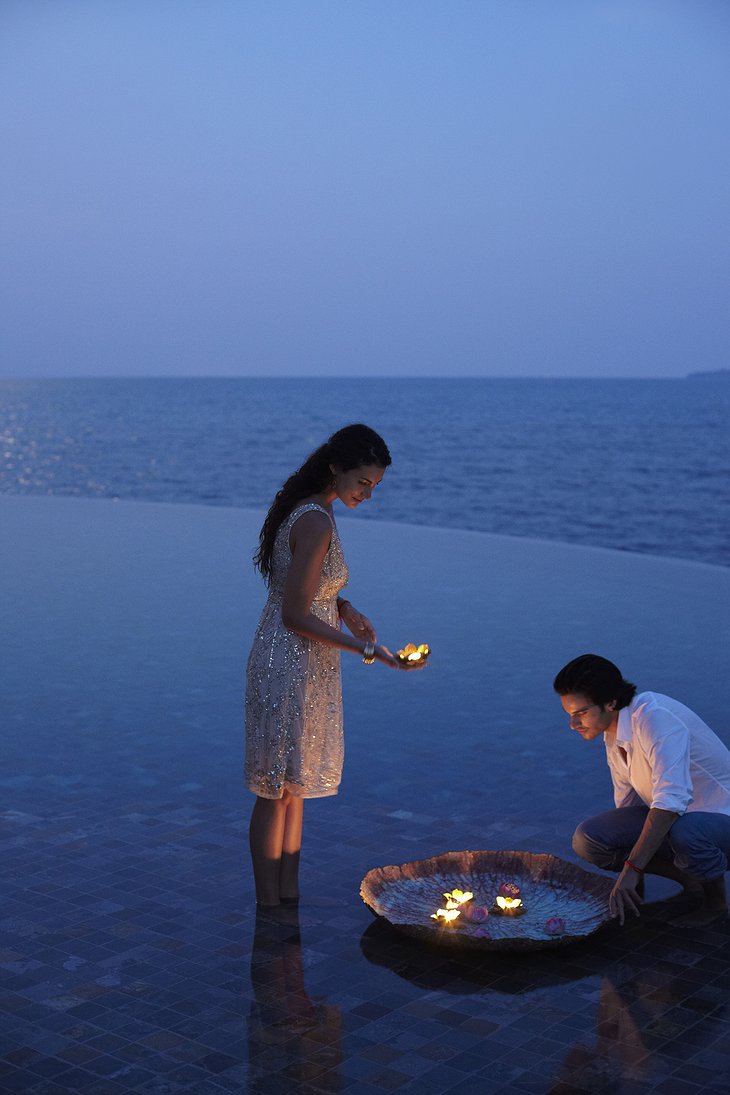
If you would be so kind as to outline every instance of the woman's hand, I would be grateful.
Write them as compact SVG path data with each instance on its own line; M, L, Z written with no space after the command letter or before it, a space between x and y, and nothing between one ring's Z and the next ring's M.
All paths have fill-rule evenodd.
M399 664L398 660L387 647L381 644L375 646L374 655L376 659L394 668L398 668Z
M363 639L366 642L375 643L377 640L376 633L370 620L352 606L351 602L343 602L340 608L340 617L352 634L357 638Z
M374 654L376 659L394 668L406 671L414 671L425 667L425 661L421 661L416 663L403 661L397 657L386 647L382 645L376 645Z

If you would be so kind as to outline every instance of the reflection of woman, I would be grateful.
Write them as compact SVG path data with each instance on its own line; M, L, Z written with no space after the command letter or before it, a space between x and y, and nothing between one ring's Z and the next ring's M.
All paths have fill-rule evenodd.
M248 1038L253 1090L270 1093L272 1089L272 1077L289 1083L288 1091L299 1090L299 1084L316 1083L318 1091L334 1094L342 1090L341 1012L339 1008L307 993L303 972L302 949L296 910L292 909L278 915L292 920L289 926L279 923L266 913L257 914L251 959L251 980L254 994L248 1018ZM282 1071L282 1061L289 1061L286 1069Z
M387 446L377 433L363 425L350 425L337 432L290 477L277 494L264 522L255 562L269 585L268 599L257 629L247 669L245 783L257 796L250 823L250 844L258 903L271 907L298 899L298 870L304 799L337 794L343 758L342 715L339 650L344 649L360 654L367 665L377 660L394 667L401 665L385 646L377 645L372 623L339 594L349 578L332 512L335 498L352 509L370 497L391 461ZM352 635L342 632L340 622L345 624Z

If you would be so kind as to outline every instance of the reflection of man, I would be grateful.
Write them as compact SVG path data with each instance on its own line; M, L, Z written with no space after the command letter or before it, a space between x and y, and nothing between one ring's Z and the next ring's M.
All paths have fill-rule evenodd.
M587 742L603 734L616 808L584 821L574 833L573 848L581 857L600 868L620 872L609 900L610 908L623 925L626 910L639 914L641 883L645 871L680 882L691 910L673 922L685 926L704 926L728 914L724 877L730 856L730 752L698 715L674 699L654 692L638 693L612 662L591 653L574 659L559 672L553 683L572 726Z

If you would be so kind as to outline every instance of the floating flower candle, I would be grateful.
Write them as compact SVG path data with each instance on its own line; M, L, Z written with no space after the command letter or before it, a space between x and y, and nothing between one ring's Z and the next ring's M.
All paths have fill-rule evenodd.
M520 895L521 891L519 886L511 880L500 884L495 901L493 912L503 915L520 915L525 912Z
M494 910L504 915L510 915L521 914L525 911L520 898L509 898L498 896L496 898L496 906Z
M445 892L443 895L447 903L446 908L456 908L472 900L475 895L469 891L462 891L456 888L449 892Z
M406 646L402 649L397 651L397 657L401 662L414 666L425 663L430 653L430 649L428 644L421 644L417 646L411 643Z
M445 923L449 924L455 922L460 915L460 910L457 908L452 908L450 909L438 909L436 913L431 914L431 918L438 921L441 920Z
M445 909L438 909L436 913L431 914L431 918L437 920L442 920L446 923L454 923L464 909L468 907L468 903L473 899L473 893L469 891L463 891L455 887L452 891L444 893L445 905Z

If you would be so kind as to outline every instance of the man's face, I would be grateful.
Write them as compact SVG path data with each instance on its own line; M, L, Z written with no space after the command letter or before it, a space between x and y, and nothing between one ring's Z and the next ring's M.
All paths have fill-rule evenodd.
M581 735L585 741L590 741L610 730L614 729L617 721L617 715L614 709L596 704L588 697L582 694L567 694L560 697L563 708L570 718L570 727Z

